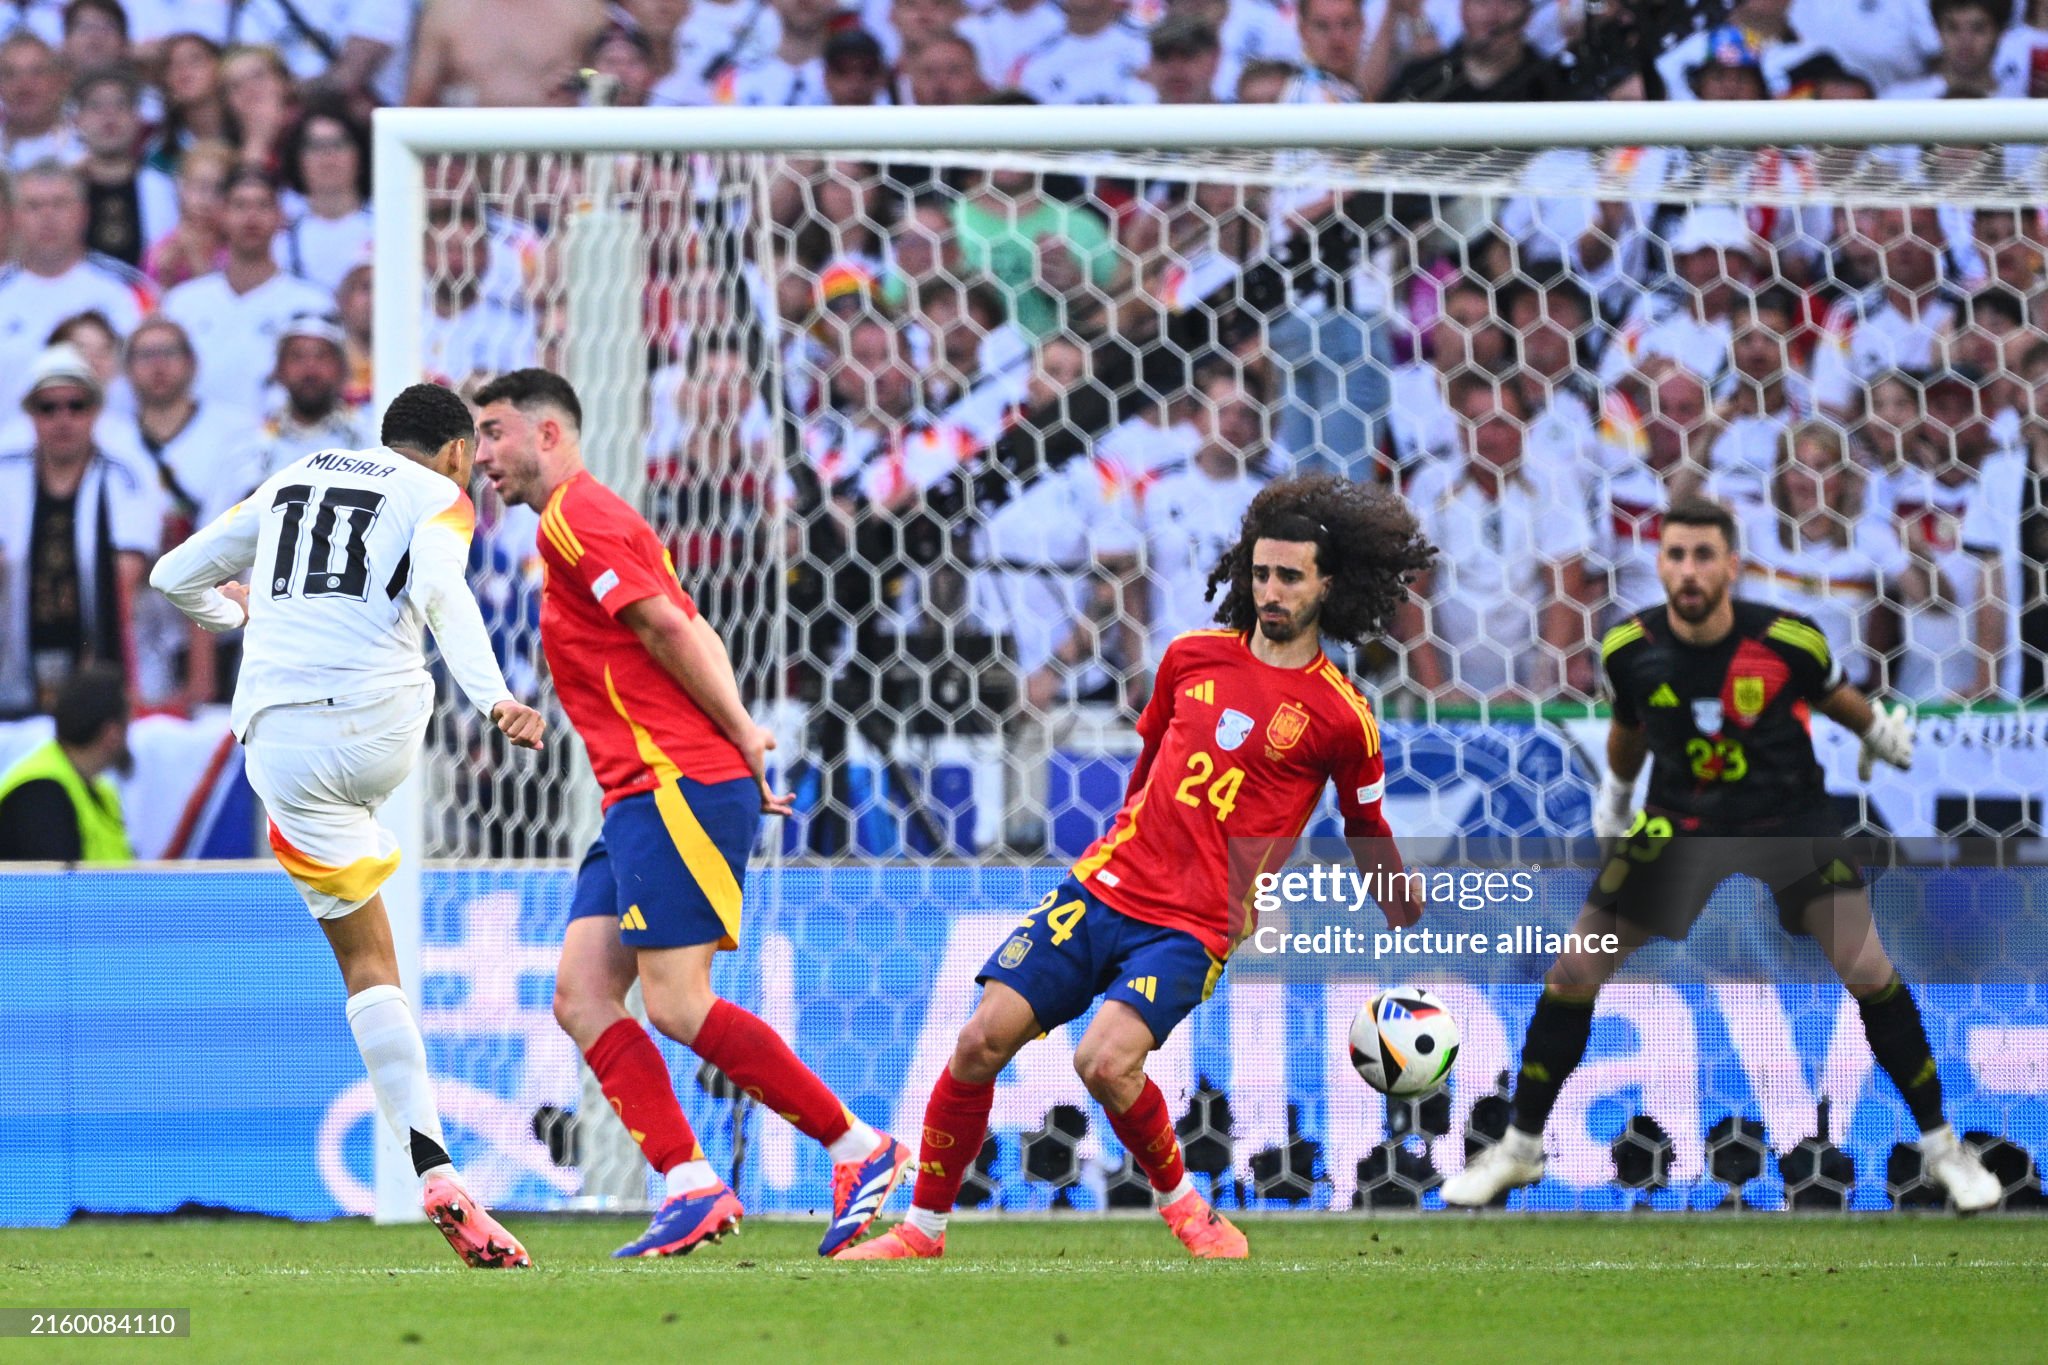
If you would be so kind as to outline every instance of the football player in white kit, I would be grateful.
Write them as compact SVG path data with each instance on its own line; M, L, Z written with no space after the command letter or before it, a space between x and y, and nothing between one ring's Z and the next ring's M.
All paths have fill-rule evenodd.
M329 939L343 973L348 1017L384 1119L409 1151L423 1182L424 1210L467 1264L485 1269L531 1264L527 1252L461 1185L445 1148L419 1028L402 992L390 926L379 889L400 862L396 839L376 821L376 810L412 770L434 702L421 628L431 628L447 667L465 693L516 746L540 748L544 719L509 695L464 573L475 513L466 491L476 442L472 415L460 396L438 385L418 384L399 394L383 417L382 449L317 451L276 472L246 498L157 562L150 582L183 612L209 631L247 628L230 723L246 749L246 773L269 814L269 843ZM229 581L254 568L253 588Z

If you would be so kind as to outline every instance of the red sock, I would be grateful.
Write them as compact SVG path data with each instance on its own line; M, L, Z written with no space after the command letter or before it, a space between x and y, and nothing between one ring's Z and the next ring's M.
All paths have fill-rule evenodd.
M960 1188L983 1146L994 1096L994 1083L968 1084L952 1077L949 1070L943 1070L927 1103L913 1201L914 1206L936 1213L949 1213L957 1200Z
M829 1144L848 1132L851 1124L846 1110L833 1092L796 1056L783 1039L760 1018L721 999L715 1002L690 1046L697 1054L717 1066L741 1088L782 1115L801 1132L822 1144Z
M1148 1076L1139 1097L1123 1114L1108 1113L1109 1122L1119 1140L1142 1169L1155 1190L1167 1193L1178 1187L1185 1174L1182 1153L1163 1094Z
M602 1091L652 1166L663 1174L686 1160L701 1159L704 1154L675 1096L671 1075L654 1042L636 1020L627 1017L609 1027L584 1056L598 1078Z

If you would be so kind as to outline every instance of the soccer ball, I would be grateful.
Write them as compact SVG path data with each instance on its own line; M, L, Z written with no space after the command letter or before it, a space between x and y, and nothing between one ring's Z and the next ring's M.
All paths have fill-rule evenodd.
M1351 1063L1368 1085L1392 1098L1410 1099L1423 1097L1436 1091L1446 1079L1459 1050L1461 1036L1455 1020L1434 993L1420 987L1400 986L1380 991L1359 1011L1350 1028L1349 1041Z

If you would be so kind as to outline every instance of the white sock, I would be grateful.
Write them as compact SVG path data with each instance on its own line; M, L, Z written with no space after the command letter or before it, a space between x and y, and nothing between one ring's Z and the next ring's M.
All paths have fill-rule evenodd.
M379 985L350 996L346 1004L346 1015L373 1088L378 1110L422 1175L452 1172L430 1082L422 1035L401 989L394 985Z
M719 1178L707 1160L700 1158L681 1163L669 1170L664 1177L666 1196L671 1198L705 1189L719 1182Z
M845 1133L827 1145L827 1152L834 1164L864 1160L873 1153L881 1140L878 1132L859 1118L849 1115L852 1124Z
M1164 1208L1176 1202L1187 1195L1196 1192L1189 1175L1184 1171L1176 1187L1170 1192L1153 1191L1155 1207Z
M928 1237L936 1240L944 1234L949 1216L947 1213L935 1212L913 1205L903 1221Z

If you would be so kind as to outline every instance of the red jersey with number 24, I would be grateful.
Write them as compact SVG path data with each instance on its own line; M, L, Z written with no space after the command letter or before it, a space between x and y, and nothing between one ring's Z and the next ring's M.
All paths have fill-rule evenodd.
M1255 928L1246 890L1251 876L1285 861L1321 799L1325 783L1335 780L1347 837L1388 837L1381 807L1385 784L1378 728L1366 699L1321 651L1307 667L1286 670L1257 660L1242 632L1216 629L1189 632L1172 640L1160 662L1151 699L1136 725L1143 745L1125 800L1111 827L1072 867L1075 879L1115 910L1143 922L1187 931L1220 959Z
M542 511L537 542L545 573L541 615L542 644L558 696L588 752L606 809L623 797L651 790L678 775L707 784L751 775L742 754L617 615L630 604L660 595L694 618L698 610L678 582L668 555L644 519L625 501L585 471L557 486Z

